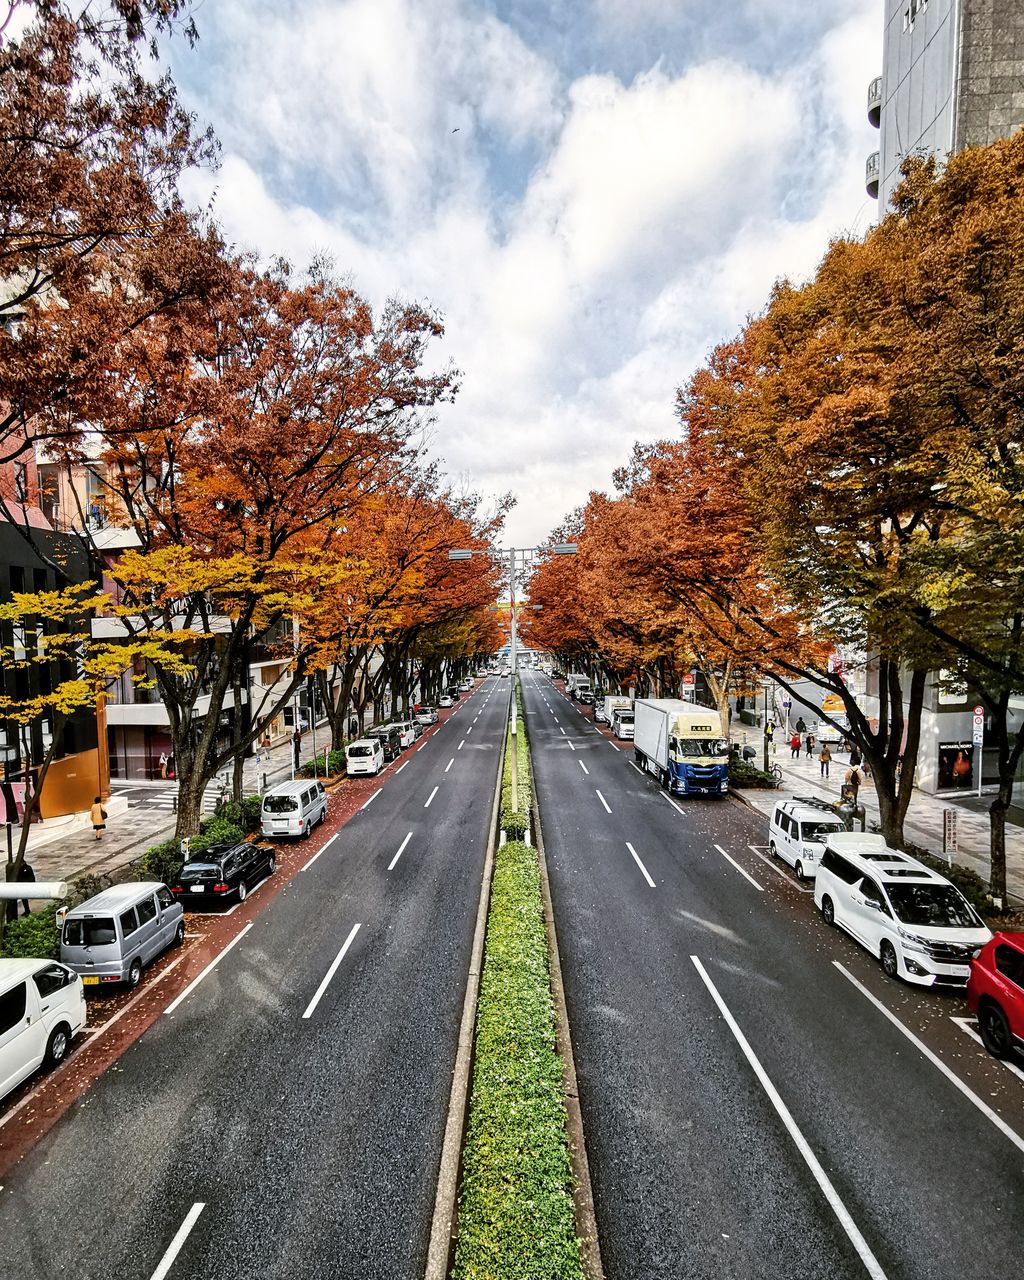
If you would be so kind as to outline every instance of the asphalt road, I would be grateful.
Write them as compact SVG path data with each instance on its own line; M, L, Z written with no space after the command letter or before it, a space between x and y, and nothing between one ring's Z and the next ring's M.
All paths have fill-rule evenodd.
M609 1280L699 1277L888 1277L892 1280L980 1280L1012 1273L1024 1233L1024 1082L980 1051L951 1018L967 1014L961 997L890 984L871 957L820 921L809 895L780 867L758 856L768 839L764 821L733 799L673 798L632 766L632 748L615 749L544 676L524 677L526 705L605 1271ZM915 1033L941 1066L907 1037Z
M510 682L489 679L459 707L273 901L204 980L142 1036L13 1171L0 1198L0 1274L25 1280L61 1277L194 1280L393 1280L423 1272Z

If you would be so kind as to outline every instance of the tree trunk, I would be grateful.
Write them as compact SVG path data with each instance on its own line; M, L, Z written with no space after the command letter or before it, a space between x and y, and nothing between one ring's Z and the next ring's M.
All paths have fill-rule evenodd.
M1006 815L1012 799L1012 779L1008 781L1001 779L998 794L990 809L990 893L997 904L1005 908L1007 891L1006 872Z

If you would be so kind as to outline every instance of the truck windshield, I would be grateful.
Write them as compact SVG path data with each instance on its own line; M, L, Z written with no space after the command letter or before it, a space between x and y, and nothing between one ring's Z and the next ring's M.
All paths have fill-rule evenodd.
M677 749L680 755L684 756L705 757L727 757L729 749L727 739L682 738L678 740Z

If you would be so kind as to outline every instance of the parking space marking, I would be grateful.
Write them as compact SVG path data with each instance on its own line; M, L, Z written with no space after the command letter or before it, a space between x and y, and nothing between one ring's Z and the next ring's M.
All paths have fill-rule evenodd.
M380 788L360 807L360 811L365 810L377 797L381 792L382 788Z
M171 1014L196 988L231 950L242 940L253 926L253 922L249 922L222 950L202 971L175 999L164 1011L165 1015Z
M655 883L649 874L645 866L631 843L627 842L626 846L640 870L648 885L652 888L656 887Z
M769 855L764 854L756 845L747 845L748 849L757 857L784 880L788 884L799 892L806 894L814 894L813 886L809 887L805 886L798 881L794 874L790 874L788 870L776 864Z
M716 844L713 847L758 891L764 892L764 888L737 862L720 846Z
M361 925L357 923L353 927L336 957L302 1016L305 1021L311 1017L333 977L344 958Z
M685 811L668 795L663 791L662 794L667 801L681 816L685 816Z
M396 771L396 776L403 770L407 767L409 761L405 761Z
M397 863L412 838L413 833L409 832L386 869L390 872Z
M829 1204L861 1259L872 1280L886 1280L885 1274L835 1188L798 1127L791 1113L767 1074L725 1002L698 957L691 955L691 960L749 1064Z
M977 1020L973 1017L964 1017L952 1016L950 1020L984 1049L984 1042L977 1029ZM1024 1082L1024 1072L1008 1060L994 1059L985 1052L990 1061L997 1061Z
M150 1280L165 1280L173 1264L205 1206L205 1202L196 1202L192 1206L164 1254L156 1270Z
M971 1102L1020 1150L1024 1153L1024 1138L1016 1132L976 1094L932 1051L876 997L837 959L832 964L930 1061Z

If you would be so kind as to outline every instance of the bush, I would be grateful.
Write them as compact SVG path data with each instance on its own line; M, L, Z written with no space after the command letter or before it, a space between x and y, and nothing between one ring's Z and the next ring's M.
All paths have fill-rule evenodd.
M177 880L183 865L183 859L180 852L178 840L172 838L148 849L141 859L138 878L142 880L154 880L170 884Z
M776 779L770 774L754 766L749 762L734 758L729 761L729 777L730 785L742 788L762 788L773 789L776 785Z
M582 1268L575 1226L562 1063L555 1049L555 1033L539 872L535 850L521 843L511 841L496 853L477 1019L474 1068L464 1151L457 1248L452 1275L457 1280L488 1276L489 1280L521 1280L525 1277L544 1277L548 1280L582 1280Z
M304 778L321 777L336 777L346 773L346 754L344 748L339 750L332 750L316 757L316 767L314 772L313 761L305 762L299 770L299 776Z
M247 834L259 829L261 824L262 796L258 795L243 796L241 801L230 800L220 805L216 810L215 819L223 819L233 824Z
M57 959L59 955L59 936L55 921L56 910L63 904L54 901L47 909L6 923L4 931L2 955L8 958L26 958Z
M932 854L922 847L911 843L905 843L905 851L942 875L957 887L963 895L981 915L992 914L992 904L989 894L989 887L981 876L972 869L954 862L952 866L943 859Z
M200 832L190 839L190 856L204 852L211 844L241 842L250 831L258 827L260 797L245 797L240 805L230 801L218 813L202 822ZM180 849L180 843L175 837L148 849L140 861L138 875L139 880L155 880L170 884L177 880L184 862ZM239 820L249 820L254 811L256 816L254 827L244 829Z

